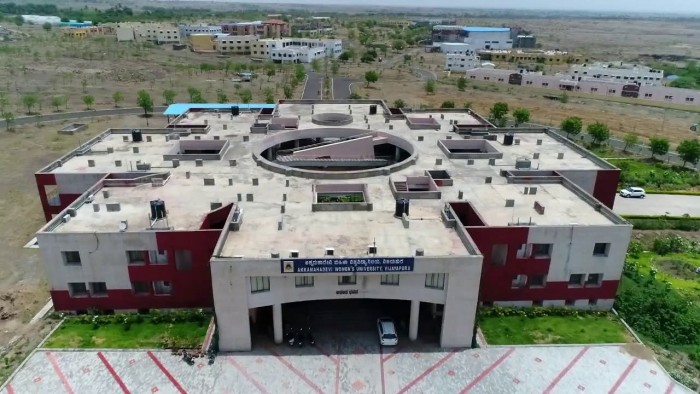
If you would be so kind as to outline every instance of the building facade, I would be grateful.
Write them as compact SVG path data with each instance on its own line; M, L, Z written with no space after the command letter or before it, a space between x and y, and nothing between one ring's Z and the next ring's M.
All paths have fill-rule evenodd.
M223 33L236 36L254 35L263 38L278 38L291 35L291 30L288 22L275 19L269 19L271 20L246 22L235 22L223 23L221 26Z
M182 39L187 39L193 34L204 34L213 35L222 34L222 26L213 26L205 24L201 24L197 25L178 25L179 34Z
M501 62L524 63L557 64L573 64L584 63L589 60L582 55L571 53L564 51L544 51L534 50L530 51L516 50L480 50L478 53L482 60Z
M492 49L496 50L501 49L509 49L513 48L513 41L510 28L486 27L472 27L452 25L437 25L433 27L431 38L434 46L442 42L465 43L470 45L476 49Z
M561 75L544 75L540 73L488 68L477 68L466 71L467 77L472 80L502 83L563 91L569 91L589 94L632 98L637 99L659 101L676 104L693 105L700 103L700 91L689 89L676 88L659 85L642 85L630 80L626 83L617 79L605 79L592 77L560 74Z
M605 64L601 63L576 65L572 65L569 71L570 76L593 78L605 80L611 80L643 86L657 86L661 85L664 78L664 71L647 67L635 65L627 65L620 62L615 64L611 63Z
M420 324L437 324L441 347L468 347L472 345L477 305L559 305L582 308L611 309L632 227L612 211L620 171L574 143L546 129L498 129L471 110L390 111L383 101L309 102L302 100L246 106L242 113L198 110L174 113L167 129L109 129L34 174L47 223L37 234L56 311L133 311L160 308L215 308L221 351L250 350L254 345L253 330L269 327L276 342L281 343L287 308L315 301L333 307L338 300L356 299L399 302L395 313L406 314L409 339L417 339ZM425 323L424 314L433 314L433 323Z
M156 44L180 43L180 33L178 28L172 25L145 23L132 23L119 23L114 26L116 33L117 41L120 42L124 41L149 42Z

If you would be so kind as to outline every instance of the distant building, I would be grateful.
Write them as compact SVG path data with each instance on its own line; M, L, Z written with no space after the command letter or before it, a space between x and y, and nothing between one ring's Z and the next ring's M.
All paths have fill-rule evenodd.
M433 28L431 37L434 45L443 42L466 43L477 49L511 49L513 46L513 40L510 36L510 28L492 27L471 27L452 25L435 25Z
M498 62L509 62L532 63L550 64L585 63L589 59L580 54L576 54L563 51L549 51L539 50L525 51L517 49L511 50L480 50L479 55L482 60L486 60Z
M470 69L480 67L480 59L476 52L472 49L471 45L462 43L440 43L440 52L445 53L445 70L452 71L464 71Z
M117 23L115 29L118 43L123 41L150 42L157 44L180 43L180 36L178 28L171 25L147 23Z
M669 103L691 105L700 105L700 91L691 89L685 89L637 83L631 80L605 79L588 76L566 75L568 74L546 75L515 70L480 68L476 68L465 71L468 78L472 80L502 83L563 91L568 91L599 95L622 97L665 102Z
M253 45L258 42L257 36L250 35L244 36L218 35L216 38L216 52L228 54L248 55L252 54Z
M600 63L577 65L571 65L570 72L572 76L614 80L619 82L634 83L640 85L661 85L664 78L664 71L643 66L625 64L621 62L615 63Z
M73 38L85 38L91 36L110 34L114 34L114 30L109 26L88 26L90 27L64 28L63 27L63 32L65 36Z
M309 63L316 59L327 57L333 58L339 56L342 52L342 40L338 39L327 39L329 40L317 39L287 38L289 39L271 40L268 41L266 50L269 58L274 62L279 63Z
M525 49L536 48L537 46L536 37L532 35L517 35L514 41L513 46L516 48L521 48Z
M221 34L222 30L221 26L213 26L205 24L201 24L197 25L179 25L178 27L180 36L183 40L191 36L189 35L196 34L207 34L212 35L217 34Z
M241 22L236 22L224 23L221 25L222 33L232 35L238 35L242 36L247 35L255 35L264 38L278 38L290 35L291 33L290 27L288 23L284 21L276 19L270 19L263 21Z

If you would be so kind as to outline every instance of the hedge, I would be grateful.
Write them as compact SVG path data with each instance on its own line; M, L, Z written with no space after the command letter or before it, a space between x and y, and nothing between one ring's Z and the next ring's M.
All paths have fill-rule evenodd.
M635 229L642 230L659 230L670 229L684 231L700 231L700 218L687 216L657 216L635 215L623 215L621 216L633 225Z
M497 317L516 316L532 318L551 316L573 317L584 316L605 316L609 313L606 311L586 310L562 307L506 307L495 306L491 307L483 307L479 308L479 317Z

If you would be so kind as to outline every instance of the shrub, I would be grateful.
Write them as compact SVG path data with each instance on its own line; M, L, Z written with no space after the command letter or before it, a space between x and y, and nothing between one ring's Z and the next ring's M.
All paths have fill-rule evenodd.
M664 255L674 253L682 253L694 251L697 247L696 243L677 235L669 235L655 239L652 250L659 255Z
M483 307L479 309L479 317L500 317L515 316L533 318L551 316L571 317L586 316L603 316L607 315L607 311L581 310L572 308L558 307L542 307L520 308L495 306L491 307Z
M631 257L635 258L639 258L642 252L643 252L643 248L641 242L636 240L632 240L629 244L628 249L628 255Z

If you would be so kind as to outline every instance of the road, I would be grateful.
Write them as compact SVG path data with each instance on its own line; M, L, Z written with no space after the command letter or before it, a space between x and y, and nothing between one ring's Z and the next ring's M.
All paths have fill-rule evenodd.
M322 99L323 89L323 75L319 73L312 72L308 72L302 99Z
M351 84L357 81L353 79L348 77L334 77L333 80L332 95L333 95L332 99L336 100L340 100L349 99L351 92Z
M671 216L681 216L687 213L691 216L700 216L700 196L669 195L657 194L649 194L645 199L633 198L623 198L618 195L615 200L614 213L625 215L662 215L667 214Z
M415 68L411 71L419 78L425 80L436 80L437 78L436 74L432 71Z

